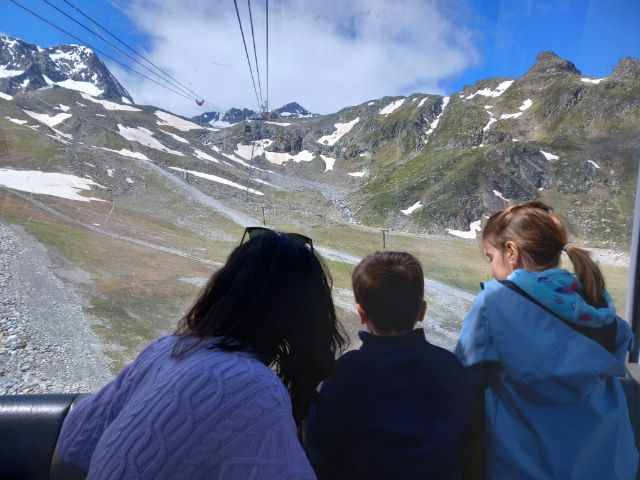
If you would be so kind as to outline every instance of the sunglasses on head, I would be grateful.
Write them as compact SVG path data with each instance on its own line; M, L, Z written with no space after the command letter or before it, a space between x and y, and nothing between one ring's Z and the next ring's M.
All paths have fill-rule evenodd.
M254 238L266 233L274 233L278 235L283 235L287 237L295 240L309 247L313 253L313 243L311 238L297 233L287 232L282 232L263 227L255 226L257 227L246 227L241 240L241 245L245 242L245 238L249 241Z

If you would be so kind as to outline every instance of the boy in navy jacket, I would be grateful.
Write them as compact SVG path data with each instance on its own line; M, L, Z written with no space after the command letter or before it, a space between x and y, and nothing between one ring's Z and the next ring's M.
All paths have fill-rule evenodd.
M407 252L377 252L361 261L353 272L352 281L357 311L367 332L359 332L362 343L360 349L346 353L338 361L335 375L322 386L320 403L312 408L307 424L306 446L308 455L319 479L461 479L468 447L472 404L472 395L461 364L452 353L427 342L422 328L414 330L416 323L424 318L427 306L424 298L424 276L419 262Z

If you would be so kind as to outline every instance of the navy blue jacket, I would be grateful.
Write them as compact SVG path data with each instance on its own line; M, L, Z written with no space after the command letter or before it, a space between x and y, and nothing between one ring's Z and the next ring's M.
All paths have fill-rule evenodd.
M321 403L313 407L308 419L306 441L307 453L319 479L453 479L461 477L467 448L472 405L471 391L459 360L450 352L427 342L421 328L405 335L384 337L359 332L363 343L359 350L348 352L338 360L335 376L323 384Z

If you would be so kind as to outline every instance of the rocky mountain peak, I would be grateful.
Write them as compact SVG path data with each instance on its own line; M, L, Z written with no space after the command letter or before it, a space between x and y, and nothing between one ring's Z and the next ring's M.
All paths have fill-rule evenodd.
M57 85L61 87L80 91L91 95L118 101L133 102L131 96L111 73L104 64L90 48L80 45L68 44L45 48L6 36L0 36L0 92L11 94Z
M617 64L611 76L611 78L619 80L625 80L636 81L640 80L640 59L633 58L629 57L625 57Z
M281 116L306 116L312 114L296 102L291 102L279 108L274 110L273 112Z
M534 64L527 73L527 75L534 75L555 76L559 74L582 74L571 61L563 59L555 53L551 51L541 51L538 55Z

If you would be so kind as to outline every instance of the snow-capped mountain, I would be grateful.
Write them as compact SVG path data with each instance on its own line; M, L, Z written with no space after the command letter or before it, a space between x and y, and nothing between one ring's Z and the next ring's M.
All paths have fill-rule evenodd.
M108 99L133 103L133 99L127 91L110 72L104 64L89 47L75 45L63 45L51 47L46 49L14 38L0 35L0 92L11 94L28 91L55 85Z
M236 108L232 108L225 112L206 112L198 116L192 117L192 120L201 123L207 123L215 127L227 127L236 123L259 116L259 112L244 108L240 109ZM297 118L310 117L314 115L296 102L291 102L271 112L270 117L274 119L282 117L293 118Z
M287 117L296 118L305 117L309 117L313 115L303 107L296 102L292 102L272 111L280 117Z

